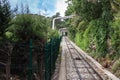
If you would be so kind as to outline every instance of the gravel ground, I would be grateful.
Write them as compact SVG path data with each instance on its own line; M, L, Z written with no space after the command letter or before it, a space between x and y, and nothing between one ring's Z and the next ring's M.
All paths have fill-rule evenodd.
M56 68L54 74L52 75L52 79L50 80L58 80L59 77L60 65L61 58L59 54L56 62Z

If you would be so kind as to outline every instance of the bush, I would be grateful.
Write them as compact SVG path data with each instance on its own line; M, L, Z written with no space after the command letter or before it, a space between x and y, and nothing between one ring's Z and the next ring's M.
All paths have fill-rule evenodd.
M115 20L114 22L111 22L112 29L111 30L111 41L113 48L115 51L118 57L117 60L120 56L119 57L120 53L120 19L117 19L119 20Z
M118 69L119 71L120 69L120 58L117 60L116 60L112 67L113 74L114 73L116 73Z
M48 31L48 39L54 38L58 38L59 36L58 30L51 30L51 28L49 33Z
M11 22L12 25L9 27L8 26L7 32L8 30L7 34L8 32L11 33L9 32L13 33L13 36L11 37L16 38L19 40L22 40L29 41L31 37L32 38L34 39L37 38L45 38L47 35L47 27L45 21L46 18L39 15L24 14L20 15L17 15Z
M82 38L80 37L82 37L80 32L77 32L75 36L75 40L74 40L76 44L82 48L82 44L83 46L82 42Z

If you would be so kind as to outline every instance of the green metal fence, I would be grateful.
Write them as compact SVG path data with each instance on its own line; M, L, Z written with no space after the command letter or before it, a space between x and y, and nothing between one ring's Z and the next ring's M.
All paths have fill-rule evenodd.
M26 41L16 42L11 42L7 41L3 43L5 43L7 44L1 44L0 42L0 62L5 63L7 63L8 61L8 57L10 57L11 60L9 61L11 63L9 67L10 71L9 73L6 71L5 73L6 66L0 64L0 80L8 80L11 78L9 77L11 74L14 79L15 75L19 76L20 78L20 80L51 80L52 73L54 72L55 67L55 63L59 52L60 42L62 37L58 38L53 38L48 42L44 45L39 44L35 43L36 41L32 39L29 40L31 41L25 42ZM11 43L11 44L13 47L12 51L10 55L10 56L7 56L5 52L7 52L10 50L8 49L9 45L7 43ZM8 74L8 79L6 79L7 77L2 76L2 74ZM4 51L1 51L2 50Z
M26 80L27 77L27 80L37 80L38 77L39 79L40 80L44 80L44 73L43 69L44 71L44 65L43 67L44 62L44 58L43 49L42 50L43 46L39 44L35 44L35 41L32 39L31 38L29 42L20 42L14 43L14 47L11 55L11 74L15 74L19 76L20 76L20 80Z
M45 48L45 80L51 80L52 73L54 72L55 68L55 64L59 51L61 39L63 37L58 37L60 38L53 38L48 42L46 43Z

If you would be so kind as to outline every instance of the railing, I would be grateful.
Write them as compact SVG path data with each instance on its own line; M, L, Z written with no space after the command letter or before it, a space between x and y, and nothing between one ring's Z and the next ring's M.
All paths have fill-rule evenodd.
M0 42L0 80L11 80L9 79L15 80L13 79L17 77L21 80L35 80L33 79L37 80L41 80L44 79L44 70L43 72L44 68L44 45L38 44L37 45L36 41L31 39L31 40L26 42L26 41L13 42L7 41L3 41L5 42L1 41L2 42L4 43L2 45ZM9 64L9 65L6 64L10 63ZM8 44L9 43L11 44ZM9 47L10 46L12 47ZM5 64L2 64L3 63Z
M20 80L26 80L24 79L31 80L51 80L51 76L55 68L55 64L59 51L60 44L61 38L61 37L59 38L53 38L48 42L45 45L37 44L36 41L31 39L31 40L27 42L23 41L19 42L11 42L7 41L3 42L5 44L1 44L0 42L0 80L2 76L2 80L10 80L10 78L15 78L12 76L14 76L13 74L17 75L23 79ZM8 44L9 43L11 44ZM7 65L8 64L10 65Z
M57 57L59 53L60 44L61 40L62 37L58 38L52 38L47 44L46 42L45 51L45 80L51 80L51 77L55 69L55 64Z

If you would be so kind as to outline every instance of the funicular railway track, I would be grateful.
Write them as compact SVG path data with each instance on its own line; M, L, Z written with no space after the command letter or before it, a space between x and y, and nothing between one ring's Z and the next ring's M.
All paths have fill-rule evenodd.
M67 46L66 49L65 53L66 52L65 58L67 63L66 64L66 80L104 80L100 75L91 65L92 64L88 64L90 63L80 54L82 53L78 51L71 43L68 39L69 38L65 37L65 42Z

